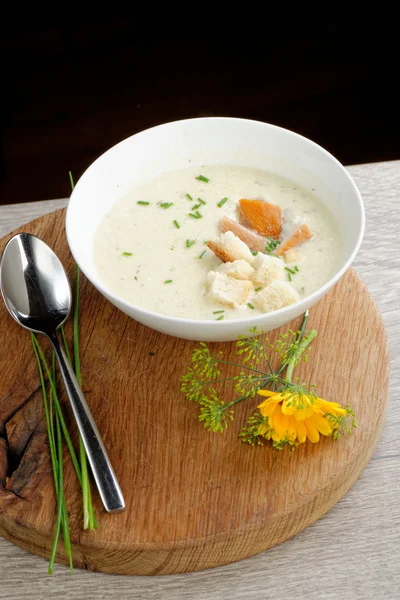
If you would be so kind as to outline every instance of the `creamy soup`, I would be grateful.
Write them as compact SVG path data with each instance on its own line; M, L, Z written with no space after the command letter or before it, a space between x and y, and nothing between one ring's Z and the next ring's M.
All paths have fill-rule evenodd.
M221 234L221 220L225 216L238 222L239 200L243 198L264 200L282 208L283 226L280 238L284 240L305 223L314 237L283 256L285 277L299 298L309 295L320 287L332 277L341 253L341 242L338 229L332 216L316 195L319 190L308 190L287 179L262 170L231 166L204 166L166 173L135 187L115 204L102 220L95 235L93 251L94 260L103 282L112 292L132 304L161 314L192 319L236 319L264 313L252 300L257 291L252 292L242 306L230 306L217 300L208 293L209 273L219 268L222 263L206 244L208 240L218 239Z

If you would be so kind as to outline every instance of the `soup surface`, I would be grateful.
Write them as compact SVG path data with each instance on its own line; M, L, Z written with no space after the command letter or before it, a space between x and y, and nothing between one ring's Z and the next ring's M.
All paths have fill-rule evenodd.
M252 302L253 291L242 306L229 306L214 299L208 292L208 273L220 267L221 261L205 243L210 240L218 239L221 235L221 221L225 216L239 222L239 200L243 198L263 200L276 205L282 209L283 220L281 237L283 241L305 223L314 236L284 256L285 276L301 298L315 291L332 277L341 253L341 243L338 229L332 215L317 197L318 190L307 190L289 180L266 171L244 167L228 166L204 166L165 173L134 188L114 205L101 222L95 235L93 250L94 262L105 285L114 293L130 303L161 314L192 319L236 319L260 314L264 311Z

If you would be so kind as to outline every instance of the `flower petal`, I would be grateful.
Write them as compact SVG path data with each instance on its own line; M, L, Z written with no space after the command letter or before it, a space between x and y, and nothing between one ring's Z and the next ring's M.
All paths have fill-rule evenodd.
M294 412L294 416L296 420L297 421L302 421L313 416L315 411L313 407L309 407L307 408L302 409L298 409Z
M281 400L280 395L275 395L275 397L267 399L259 405L258 406L262 415L266 417L269 417L274 411L277 405L279 404Z
M298 421L297 423L296 421L297 436L299 443L303 443L306 441L307 433L306 427L304 421Z
M339 405L339 404L335 402L330 402L319 398L316 399L316 404L323 412L327 412L336 416L345 416L346 414L346 410Z
M286 415L292 415L296 412L296 408L293 404L293 406L287 406L287 402L285 401L283 401L282 406L282 413Z
M280 392L268 390L261 390L257 392L258 395L271 397L276 395L280 395Z
M310 421L313 425L322 435L327 436L331 435L332 431L332 430L327 419L318 415L314 415L310 420Z
M309 440L313 443L317 443L318 442L320 438L319 433L315 426L312 423L310 419L308 419L304 422L307 432L307 436Z
M275 434L279 440L284 438L285 436L287 426L284 420L285 418L281 411L280 407L278 407L275 412L273 421Z
M268 432L268 427L267 423L263 423L259 426L258 430L258 434L263 435Z

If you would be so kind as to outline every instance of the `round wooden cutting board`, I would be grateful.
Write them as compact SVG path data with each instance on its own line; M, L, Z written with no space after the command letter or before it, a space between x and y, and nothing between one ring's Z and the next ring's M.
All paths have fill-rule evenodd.
M80 332L83 388L127 500L125 513L106 515L95 490L94 499L99 529L90 533L82 531L81 493L67 451L65 480L75 566L112 573L150 575L185 572L213 567L246 558L286 540L322 516L345 494L369 462L383 427L389 384L388 347L382 320L372 298L354 272L350 269L331 293L312 309L308 327L319 331L308 365L299 367L297 375L308 384L315 383L321 397L354 407L359 426L353 436L335 441L326 437L317 445L306 442L295 451L276 451L269 445L255 448L240 442L237 435L258 402L257 398L238 405L232 425L223 435L210 433L198 422L198 406L187 401L180 391L180 377L185 371L196 343L165 336L136 323L112 306L82 276ZM49 557L55 520L55 501L38 374L28 333L15 323L0 303L0 534L21 547L42 556ZM64 211L57 211L19 229L39 235L54 249L73 278L74 267L64 234ZM228 361L236 358L235 343L211 344L223 352ZM269 335L273 341L286 327ZM62 543L57 559L64 562ZM298 328L300 320L290 324L293 329ZM71 323L66 330L71 341ZM9 236L0 242L2 250ZM227 388L225 398L233 393Z

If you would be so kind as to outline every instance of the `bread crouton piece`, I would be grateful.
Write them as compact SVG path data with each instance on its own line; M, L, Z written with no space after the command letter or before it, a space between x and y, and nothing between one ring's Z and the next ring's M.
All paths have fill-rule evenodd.
M261 310L266 313L271 312L290 305L298 301L299 300L299 296L296 290L288 283L284 281L276 280L261 291L253 296L252 303Z
M236 260L246 260L250 265L253 261L254 257L246 244L242 241L231 231L224 232L219 239L214 241L209 241L207 245L214 253L217 256L224 262L233 262Z
M274 280L281 280L284 278L285 270L285 266L283 260L279 258L259 253L255 258L253 263L254 273L252 277L253 281L258 285L269 286Z
M253 285L251 281L243 281L235 279L223 273L213 271L208 274L207 278L209 286L208 297L212 300L216 302L236 309L246 303L253 290Z
M251 280L254 273L254 269L249 263L244 260L235 260L237 261L222 263L216 270L217 272L226 274L230 277L240 280Z
M301 262L304 258L304 256L302 253L295 249L289 249L284 253L283 258L283 259L286 264L291 263L297 263Z

